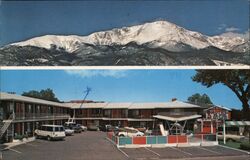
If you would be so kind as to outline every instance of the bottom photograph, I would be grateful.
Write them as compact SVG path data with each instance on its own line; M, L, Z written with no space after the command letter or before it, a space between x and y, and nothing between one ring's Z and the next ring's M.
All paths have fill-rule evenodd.
M66 70L26 69L22 70L8 69L0 69L0 160L42 160L46 159L63 160L128 160L157 159L242 160L250 159L250 75L250 70L197 69L127 69L70 69Z

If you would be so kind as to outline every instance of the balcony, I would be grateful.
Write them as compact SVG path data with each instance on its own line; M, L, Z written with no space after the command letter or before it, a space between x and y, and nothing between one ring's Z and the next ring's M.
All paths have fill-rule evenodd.
M66 119L70 117L70 115L69 114L59 113L16 113L14 117L15 121L24 120L44 120L42 119L46 120L48 119L51 120L62 119Z
M187 116L199 114L196 112L160 112L157 114L165 116Z
M128 118L127 114L111 115L112 114L108 115L104 115L103 117L108 118Z
M79 118L94 118L92 117L96 118L103 117L102 114L76 114L76 116L74 117Z
M133 114L129 115L129 118L142 119L148 119L152 118L152 115L131 115Z

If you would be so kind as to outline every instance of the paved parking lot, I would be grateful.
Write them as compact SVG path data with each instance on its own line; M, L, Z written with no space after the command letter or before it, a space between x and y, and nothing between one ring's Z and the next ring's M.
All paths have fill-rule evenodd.
M116 147L108 141L107 141L105 137L105 133L101 132L84 132L80 134L75 134L72 136L66 137L65 141L49 141L40 139L35 141L12 148L12 150L4 151L3 154L3 160L113 160L126 159L124 155L118 151Z
M47 159L56 160L119 160L144 160L148 159L152 160L161 159L177 159L218 160L250 160L250 155L243 152L237 151L219 146L209 147L186 147L178 148L174 147L160 148L123 148L117 149L111 142L106 139L105 133L101 132L85 132L80 134L76 134L73 136L66 137L65 141L54 141L38 140L12 148L3 152L3 160L43 160Z
M139 148L135 149L129 148L130 149L126 148L120 149L131 159L161 159L199 159L204 160L208 159L215 160L250 160L250 155L247 155L249 154L243 152L230 149L219 146L214 146L212 147L183 147L175 148L177 147L157 148Z

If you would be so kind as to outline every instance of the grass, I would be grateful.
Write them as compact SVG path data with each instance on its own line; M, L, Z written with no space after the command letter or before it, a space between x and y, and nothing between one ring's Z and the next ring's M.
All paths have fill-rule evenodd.
M230 141L226 142L226 144L223 143L223 141L219 141L219 144L222 145L227 146L233 148L240 149L240 145L241 143L240 142L236 142Z
M222 145L233 148L239 149L243 150L240 148L240 145L243 143L241 142L236 142L230 141L226 142L226 144L223 143L223 141L219 141L219 144Z

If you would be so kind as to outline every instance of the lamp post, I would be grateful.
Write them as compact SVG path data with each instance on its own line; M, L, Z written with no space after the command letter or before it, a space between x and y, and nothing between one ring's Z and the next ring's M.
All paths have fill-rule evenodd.
M225 145L226 143L226 129L225 120L223 120L223 141Z

